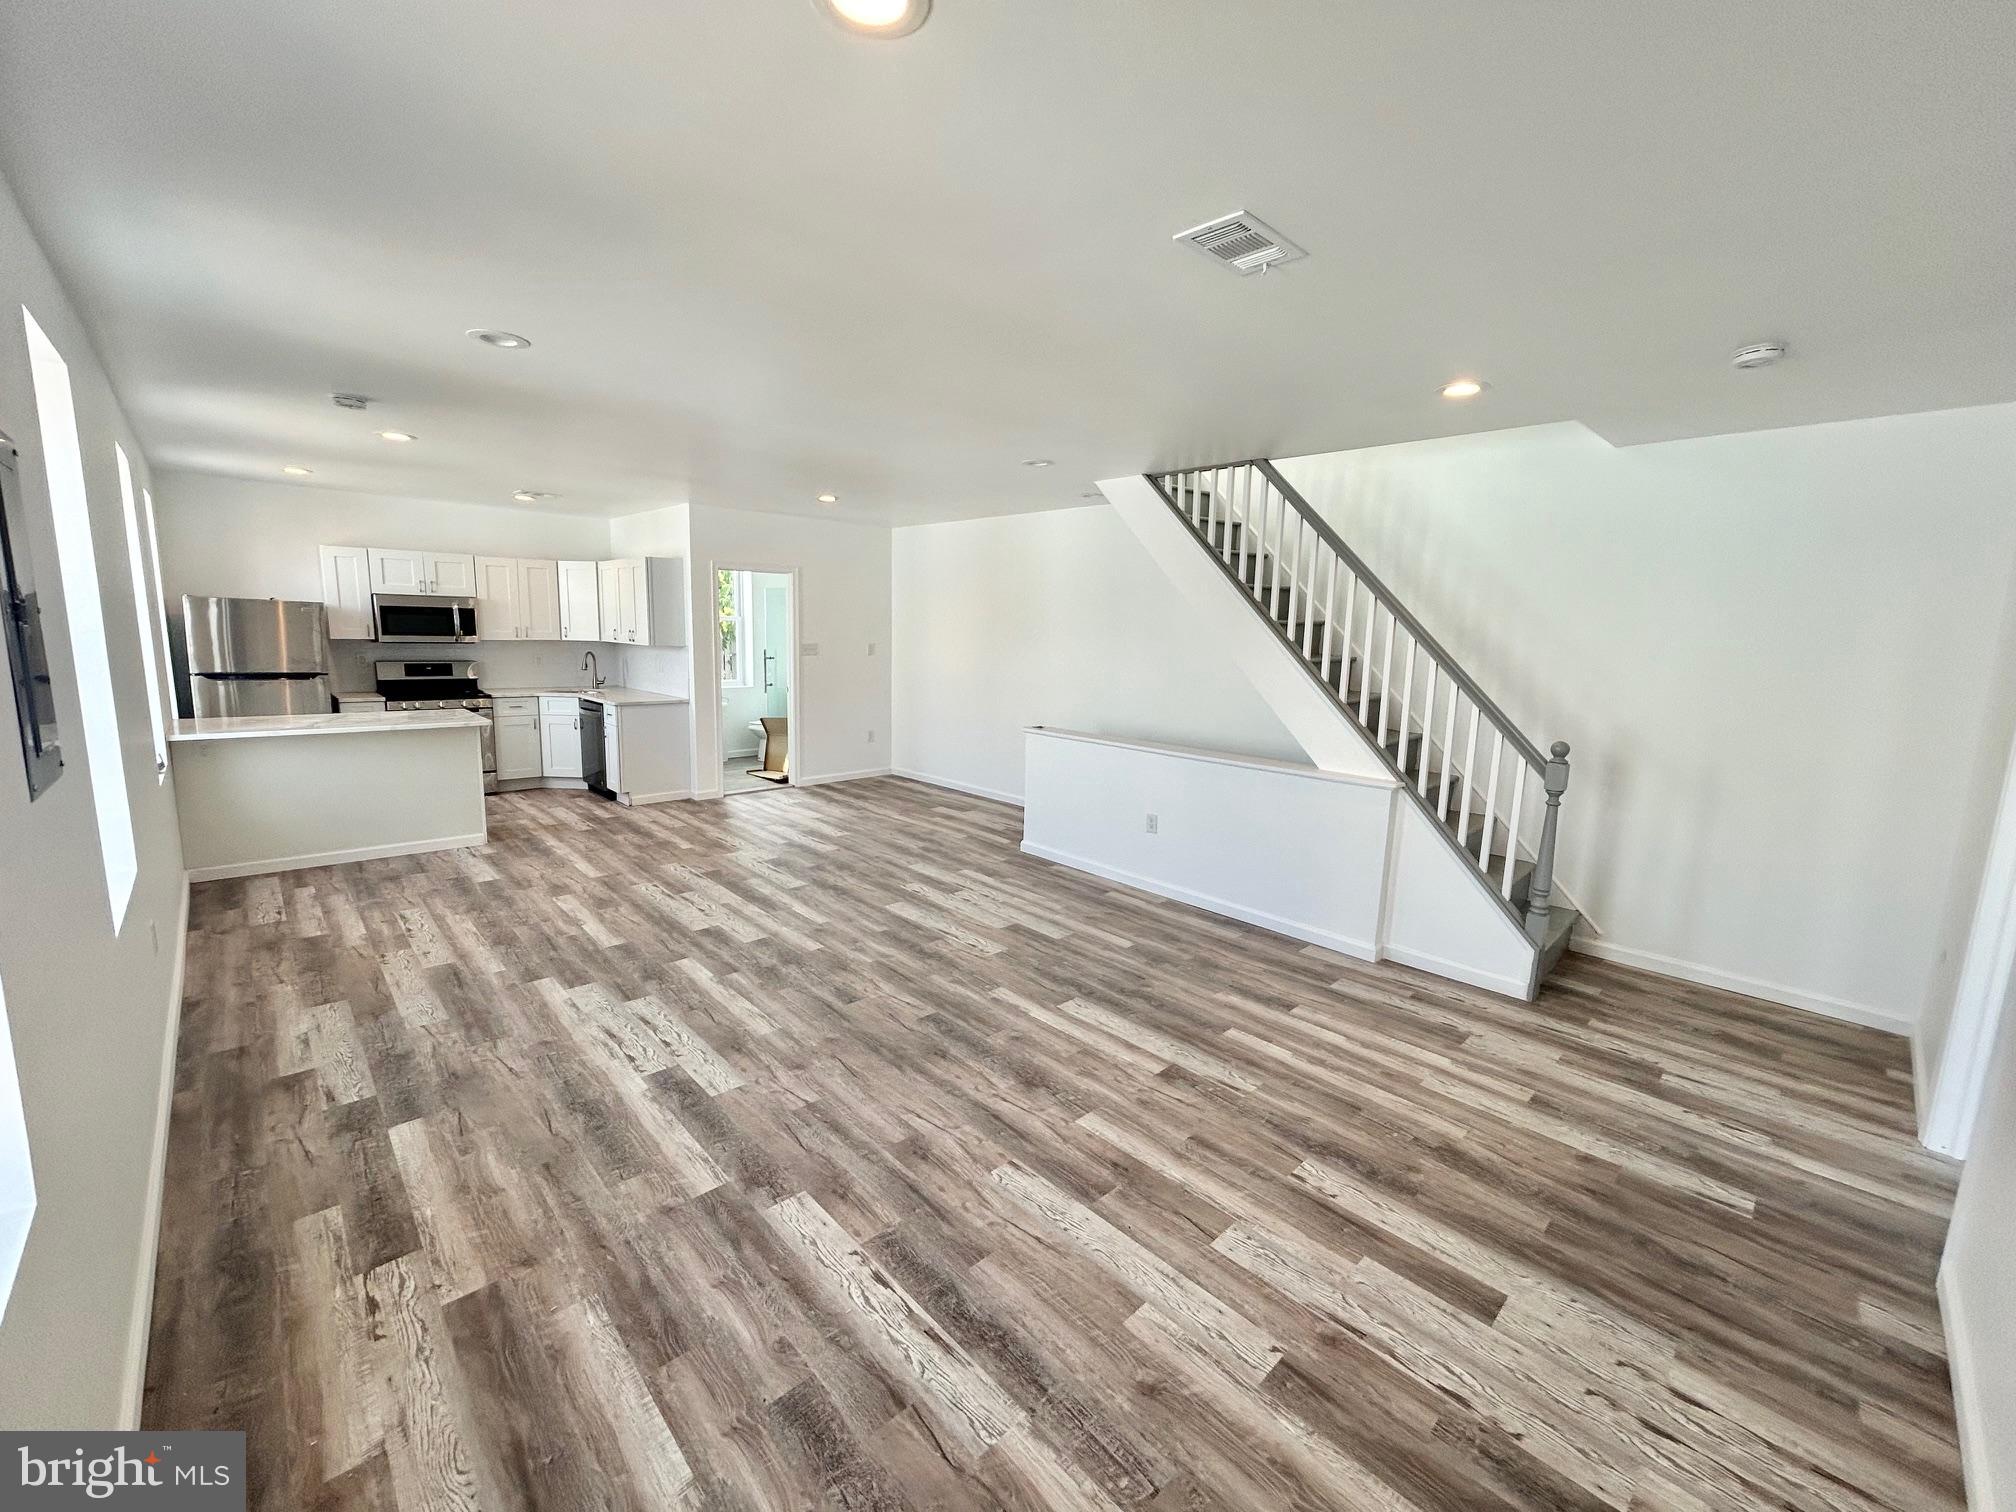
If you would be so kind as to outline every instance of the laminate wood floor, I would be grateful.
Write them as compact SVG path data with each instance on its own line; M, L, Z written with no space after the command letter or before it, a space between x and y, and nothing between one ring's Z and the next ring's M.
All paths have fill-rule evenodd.
M1342 958L1021 856L1017 810L892 779L632 812L584 795L533 790L492 799L488 847L197 886L145 1409L149 1426L245 1428L256 1508L1736 1508L1925 1509L1960 1505L1958 1456L1932 1280L1953 1180L1912 1141L1907 1050L1897 1039L1576 957L1533 1006Z

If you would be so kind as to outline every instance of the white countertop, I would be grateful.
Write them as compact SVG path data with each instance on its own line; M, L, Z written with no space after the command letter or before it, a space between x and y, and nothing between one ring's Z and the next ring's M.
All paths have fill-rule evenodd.
M688 697L611 685L590 692L579 688L523 687L490 688L486 690L493 698L572 696L614 706L666 704L687 704Z
M354 712L302 715L222 717L176 720L168 738L175 743L304 736L367 734L454 728L479 728L489 722L481 715L460 708L443 710Z

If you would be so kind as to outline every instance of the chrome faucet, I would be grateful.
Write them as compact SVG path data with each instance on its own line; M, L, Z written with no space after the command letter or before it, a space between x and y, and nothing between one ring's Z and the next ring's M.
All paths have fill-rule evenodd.
M591 680L590 685L592 689L598 689L604 686L604 680L599 673L599 662L594 652L590 650L585 652L581 670L590 674Z

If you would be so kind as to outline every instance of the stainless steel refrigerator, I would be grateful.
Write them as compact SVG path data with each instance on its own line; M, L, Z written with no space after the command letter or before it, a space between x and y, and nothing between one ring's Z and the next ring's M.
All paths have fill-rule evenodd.
M325 606L320 602L184 596L183 607L192 712L197 717L327 713L332 710L331 657Z

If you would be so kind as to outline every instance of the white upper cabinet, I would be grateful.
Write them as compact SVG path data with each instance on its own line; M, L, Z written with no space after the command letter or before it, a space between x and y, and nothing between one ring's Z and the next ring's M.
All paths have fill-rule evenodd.
M427 557L425 552L368 548L367 555L369 564L371 592L376 593L415 595L429 593Z
M474 555L430 552L426 554L426 560L430 593L447 596L474 597L477 591Z
M523 638L532 640L555 641L562 639L558 564L554 561L521 559L517 563L517 595Z
M477 631L480 637L487 640L524 638L524 616L520 599L520 576L518 560L509 558L479 557L474 560L477 608Z
M558 581L560 640L598 642L603 640L600 613L599 564L593 561L561 561L556 564Z
M685 644L685 572L683 560L666 558L628 558L601 562L599 578L604 639L620 645L681 646Z
M402 595L434 595L474 597L477 591L475 559L473 555L373 548L368 548L371 588L374 593Z
M562 640L558 564L552 561L491 557L475 558L479 634L485 639Z
M371 570L366 548L322 546L319 550L323 602L327 610L328 632L332 640L371 640L375 635L371 598Z
M606 560L598 563L598 595L602 640L619 644L628 643L630 628L623 617L621 601L622 562L615 560Z
M374 635L373 594L475 598L480 638L677 647L686 644L686 563L676 558L627 558L602 561L553 561L398 549L324 546L320 548L323 595L333 639L371 639Z

